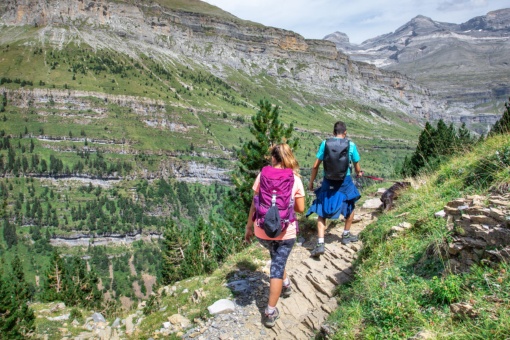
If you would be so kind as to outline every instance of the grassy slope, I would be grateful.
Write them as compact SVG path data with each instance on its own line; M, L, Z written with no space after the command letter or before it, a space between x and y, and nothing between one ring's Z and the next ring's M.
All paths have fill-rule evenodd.
M454 159L435 173L420 179L424 183L419 189L407 191L399 200L397 208L392 212L382 215L379 220L363 231L364 250L358 261L356 278L350 287L341 287L339 294L340 307L329 320L337 327L337 339L387 339L408 338L426 329L440 338L449 339L486 339L507 338L510 334L510 314L507 307L509 300L509 279L507 263L495 267L477 266L467 275L453 275L446 272L448 264L438 256L439 249L450 237L443 219L434 218L434 213L441 210L448 201L470 194L486 195L490 186L496 187L510 182L509 164L496 160L496 153L510 153L510 135L504 135L493 138L475 147L474 151ZM453 319L449 311L449 303L469 301L481 313L477 319ZM410 232L395 238L388 238L391 227L403 221L410 222L413 226ZM491 295L495 299L486 299Z
M262 76L249 78L235 70L230 70L228 78L223 82L196 65L192 69L178 63L163 62L159 64L150 58L142 56L140 60L134 60L116 52L103 50L95 51L85 45L75 46L71 43L61 50L56 50L33 43L27 44L34 29L23 29L25 37L17 42L0 46L5 57L0 60L0 74L6 78L32 81L34 85L27 88L91 91L113 95L125 95L164 101L166 112L158 112L142 116L114 103L103 104L99 98L89 100L89 110L48 105L36 107L38 115L27 114L35 110L9 107L5 116L9 119L6 129L7 134L24 133L25 126L34 135L41 127L46 135L56 137L68 136L70 131L76 138L83 128L87 137L117 141L126 138L133 149L143 151L184 151L189 148L192 140L196 151L203 151L225 157L225 153L219 151L222 147L231 150L252 136L247 132L251 116L256 113L257 102L264 98L281 106L282 121L288 124L293 123L297 129L296 133L302 140L298 154L302 166L309 167L313 161L316 149L321 139L329 135L333 123L340 119L346 121L351 137L359 145L365 159L364 166L368 172L387 176L391 174L395 163L412 150L419 130L412 124L405 122L402 115L339 98L322 107L312 104L323 101L316 95L305 93L296 88L282 87L269 78ZM146 121L163 119L180 125L191 126L187 132L173 132L161 125L148 128ZM107 112L102 115L91 112L94 107L103 109ZM19 84L4 84L10 88L19 88ZM293 98L302 98L304 105L296 102ZM45 113L45 120L39 116Z
M154 1L140 0L114 0L114 2L134 4L151 5L155 3L159 4L163 7L190 12L215 16L221 18L226 18L230 20L234 19L241 20L229 13L215 6L205 2L197 0L158 0Z

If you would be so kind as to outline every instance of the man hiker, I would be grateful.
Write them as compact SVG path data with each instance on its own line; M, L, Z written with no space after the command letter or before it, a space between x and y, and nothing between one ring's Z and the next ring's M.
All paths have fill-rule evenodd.
M313 191L313 185L321 163L324 163L324 178L321 186L315 190L316 198L307 212L306 217L315 212L318 216L317 228L318 230L318 243L311 253L311 257L319 257L325 252L324 237L326 226L326 219L338 219L341 213L345 218L345 225L341 242L345 245L358 240L357 236L351 234L350 229L354 216L355 203L361 196L353 182L351 176L350 164L352 161L357 177L361 177L363 173L359 164L360 158L356 145L346 137L347 134L345 122L339 121L335 123L333 131L334 137L325 140L320 144L312 170L308 189Z

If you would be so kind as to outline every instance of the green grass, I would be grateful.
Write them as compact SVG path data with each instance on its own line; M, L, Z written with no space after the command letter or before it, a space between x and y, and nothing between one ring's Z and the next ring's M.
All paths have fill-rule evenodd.
M444 220L434 218L434 213L440 210L448 201L470 194L487 194L489 189L505 188L510 181L510 168L507 160L502 160L502 155L510 146L510 139L507 135L492 138L474 148L471 153L454 158L435 173L419 178L420 188L407 190L399 199L395 210L380 216L377 222L367 227L361 234L364 244L360 257L357 262L355 280L348 286L339 288L339 306L329 321L336 326L336 339L396 339L412 337L422 330L429 330L439 339L490 339L505 338L510 335L508 325L510 321L507 305L509 301L508 288L508 269L505 263L491 267L479 264L473 267L470 273L454 275L448 271L448 262L440 256L441 250L451 237ZM479 313L478 318L454 319L448 308L451 303L468 301ZM414 226L408 233L395 238L390 237L390 228L405 220ZM473 176L480 177L480 168L484 168L485 180L473 181Z

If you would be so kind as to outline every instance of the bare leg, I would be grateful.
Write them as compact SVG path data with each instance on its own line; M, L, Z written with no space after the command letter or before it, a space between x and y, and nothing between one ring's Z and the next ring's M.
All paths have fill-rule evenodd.
M275 307L279 299L282 290L283 282L287 277L286 269L285 271L284 269L283 279L274 278L270 279L270 286L269 293L268 306Z
M354 211L346 218L344 231L349 231L351 227L352 223L354 219Z
M325 222L326 224L326 219L322 217L319 216L318 219L317 227L318 231L318 237L320 238L324 238L325 231L326 227Z
M350 243L350 242L354 242L358 241L358 239L357 235L353 235L349 233L354 217L354 212L352 212L346 219L345 224L344 231L342 235L342 244L346 245Z
M325 223L326 223L326 219L322 217L319 216L318 219L317 227L318 231L318 241L317 245L311 252L311 256L314 257L318 257L323 254L324 254L325 250L324 238L326 226Z

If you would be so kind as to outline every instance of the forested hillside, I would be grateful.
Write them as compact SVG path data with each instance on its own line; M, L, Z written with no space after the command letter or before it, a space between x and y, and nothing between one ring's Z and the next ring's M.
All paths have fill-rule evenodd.
M339 54L332 43L304 39L297 34L244 21L199 1L161 1L151 5L143 1L82 2L73 1L8 0L0 5L0 202L1 206L0 243L2 281L19 280L19 301L13 308L32 321L25 301L63 301L77 308L100 308L109 318L133 309L140 300L147 299L158 285L213 270L239 246L239 230L246 219L245 205L250 195L248 182L256 169L243 167L249 142L260 142L253 128L256 115L275 118L263 133L277 126L282 132L275 141L292 138L305 179L320 141L331 134L334 121L346 121L349 137L360 147L365 173L392 178L415 148L422 124L434 112L449 108L429 95L428 91L402 75L382 71ZM24 334L26 329L11 327L24 317L10 315L7 324L14 333ZM263 165L264 148L256 155Z

